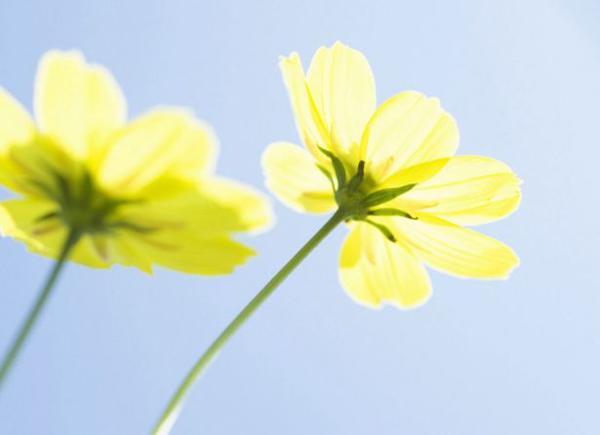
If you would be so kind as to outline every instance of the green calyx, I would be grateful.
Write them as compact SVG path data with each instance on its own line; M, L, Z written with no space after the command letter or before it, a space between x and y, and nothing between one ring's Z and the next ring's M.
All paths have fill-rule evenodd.
M111 198L98 187L88 172L83 170L75 179L70 179L56 171L52 171L52 184L47 186L43 191L58 205L55 210L38 218L38 222L57 220L61 221L64 225L80 234L89 233L106 233L117 227L124 226L121 222L114 220L114 214L117 209L130 201L122 199Z
M346 219L366 222L380 231L386 238L392 242L396 240L391 230L384 225L369 219L374 216L393 216L413 219L417 218L402 210L394 208L374 208L388 202L413 189L416 184L409 184L402 186L377 190L370 192L365 191L364 182L366 178L365 169L365 161L361 160L358 165L355 173L350 178L342 161L330 151L323 148L319 148L331 161L335 176L335 180L327 169L321 166L318 167L329 179L333 189L336 202L340 210L344 212Z

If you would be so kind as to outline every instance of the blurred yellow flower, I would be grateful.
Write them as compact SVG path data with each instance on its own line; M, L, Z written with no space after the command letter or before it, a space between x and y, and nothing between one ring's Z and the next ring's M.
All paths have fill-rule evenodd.
M483 224L505 217L516 209L520 201L520 181L507 165L489 158L476 156L454 156L459 140L458 128L452 117L441 108L438 100L410 91L395 95L376 108L374 80L367 60L361 53L338 42L330 48L322 47L317 51L305 76L298 53L282 59L280 64L300 135L308 151L287 142L270 144L263 157L263 166L268 186L281 201L300 212L322 213L337 209L349 224L350 232L343 245L340 258L340 280L350 296L360 303L376 308L386 301L401 308L412 308L425 302L431 294L431 285L424 264L455 276L473 278L505 278L518 263L518 257L510 248L498 241L464 226Z
M253 250L231 239L232 233L258 229L267 225L271 217L269 204L260 194L246 186L213 175L217 144L211 129L185 110L173 108L157 108L127 123L125 100L112 75L103 67L86 63L81 53L51 51L44 55L39 66L35 89L35 123L19 103L0 87L0 184L20 196L0 203L0 230L4 235L23 240L32 251L56 259L70 231L74 232L78 241L70 256L73 261L92 267L108 267L116 263L151 272L154 264L183 272L208 275L229 273L253 254Z

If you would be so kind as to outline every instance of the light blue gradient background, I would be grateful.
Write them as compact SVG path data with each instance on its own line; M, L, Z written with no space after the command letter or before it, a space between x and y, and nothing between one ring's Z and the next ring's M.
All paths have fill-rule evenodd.
M81 48L90 59L111 68L124 90L133 116L158 103L189 106L216 128L222 142L218 172L263 188L259 157L271 140L298 140L277 64L278 56L297 49L307 64L315 48L340 39L366 53L376 78L379 102L401 90L416 89L439 97L461 126L461 153L489 155L508 162L524 180L524 202L515 216L483 229L514 247L523 261L509 281L466 281L432 273L435 295L427 305L410 313L388 308L376 312L356 305L346 296L337 281L337 257L345 230L340 228L292 276L227 347L192 394L173 434L507 435L594 435L600 433L600 367L599 190L600 8L596 1L398 2L280 2L88 1L0 0L0 83L30 107L35 69L39 56L49 48ZM95 271L76 266L69 267L0 397L0 433L14 435L146 434L182 377L210 341L289 256L324 222L325 217L299 215L276 203L277 225L267 234L245 239L261 254L231 277L211 278L187 276L160 270L152 278L134 270ZM22 245L4 239L0 241L0 348L4 351L30 305L51 263L26 253Z

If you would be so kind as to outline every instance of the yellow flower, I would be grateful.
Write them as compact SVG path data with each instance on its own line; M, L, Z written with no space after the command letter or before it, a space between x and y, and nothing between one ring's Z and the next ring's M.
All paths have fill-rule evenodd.
M271 214L268 202L257 192L240 184L213 175L217 144L211 129L186 110L174 108L157 108L127 123L125 100L112 75L104 67L88 64L78 52L50 51L40 61L35 89L35 123L21 105L0 87L0 184L20 196L0 203L0 231L4 234L24 241L32 252L56 258L70 230L78 232L79 240L70 257L74 261L91 267L108 267L114 264L133 266L147 272L157 265L184 272L210 275L228 273L253 254L252 250L230 238L233 233L258 229L270 223Z
M322 213L339 208L349 224L350 232L343 245L340 258L340 280L350 296L360 303L376 308L385 301L401 308L412 308L425 302L430 297L431 285L424 264L455 276L473 278L505 278L518 263L518 257L509 247L483 234L464 227L495 221L513 212L520 202L520 181L506 164L486 157L472 156L454 156L459 140L458 128L452 117L441 108L438 100L412 91L397 94L376 108L374 80L367 60L361 53L338 42L330 48L321 47L314 56L306 77L298 55L294 53L280 63L300 135L308 151L290 143L283 142L271 144L263 156L263 166L268 186L282 202L301 212Z

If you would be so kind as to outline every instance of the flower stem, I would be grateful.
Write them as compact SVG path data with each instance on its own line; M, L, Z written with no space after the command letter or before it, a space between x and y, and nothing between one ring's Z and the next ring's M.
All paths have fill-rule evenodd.
M9 350L4 356L0 370L0 390L6 377L13 365L46 303L61 271L72 249L78 241L80 235L78 231L71 230L65 241L58 257L34 305L30 311L18 334L14 340Z
M171 399L153 430L153 435L165 435L169 434L178 416L184 401L193 386L208 365L220 350L235 333L290 274L308 255L335 227L345 219L346 213L339 209L296 254L282 267L260 291L241 311L212 343L191 369Z

